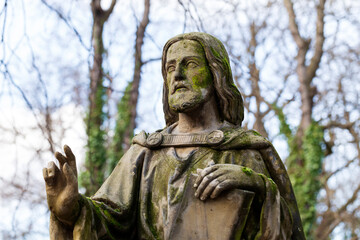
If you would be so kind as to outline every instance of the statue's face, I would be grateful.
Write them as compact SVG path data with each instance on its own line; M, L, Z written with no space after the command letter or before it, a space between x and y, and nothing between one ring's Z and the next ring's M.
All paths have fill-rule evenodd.
M187 112L195 109L210 99L210 97L213 92L213 86L212 75L205 56L205 53L201 45L197 41L189 40L182 40L177 42L176 42L170 46L167 52L166 63L168 95L168 101L171 109L177 112Z

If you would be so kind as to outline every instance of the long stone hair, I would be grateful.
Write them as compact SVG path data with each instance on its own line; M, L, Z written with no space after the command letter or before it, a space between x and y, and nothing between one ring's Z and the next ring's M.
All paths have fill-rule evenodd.
M225 120L240 127L244 117L244 109L242 96L237 88L234 84L227 51L221 41L211 35L204 33L195 32L193 33L187 33L178 35L168 40L163 49L162 58L162 73L164 81L163 90L163 108L165 116L166 124L168 126L178 121L178 114L169 108L168 99L167 72L165 67L166 63L166 57L169 47L174 43L183 40L193 40L199 42L205 51L205 55L213 77L214 87L218 104L218 109L220 114L221 120Z

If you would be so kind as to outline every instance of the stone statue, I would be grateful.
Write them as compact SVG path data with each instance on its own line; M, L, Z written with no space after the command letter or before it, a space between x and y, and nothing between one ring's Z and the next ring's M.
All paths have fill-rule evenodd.
M212 36L204 33L187 33L172 38L164 46L162 58L162 72L164 80L163 95L163 105L167 127L151 134L142 132L134 137L132 146L121 159L111 174L94 196L88 198L78 193L77 172L74 155L68 146L64 146L65 156L58 152L54 155L59 162L59 169L53 161L43 171L46 184L47 200L51 212L50 227L51 239L227 239L305 239L295 197L285 168L272 144L255 131L247 131L241 128L243 117L243 107L242 96L234 84L230 67L228 55L222 43Z

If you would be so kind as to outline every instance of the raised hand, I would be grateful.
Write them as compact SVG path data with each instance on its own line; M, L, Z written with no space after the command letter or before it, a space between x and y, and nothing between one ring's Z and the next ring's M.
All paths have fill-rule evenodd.
M212 198L216 198L222 192L226 190L235 189L235 188L240 189L252 191L263 197L265 190L265 185L264 181L260 175L252 170L248 168L241 166L230 164L216 164L205 168L197 170L199 175L196 180L194 186L196 188L195 196L205 201L208 197Z
M69 225L73 225L77 218L80 210L79 203L78 183L77 176L76 159L69 146L65 145L64 148L65 156L58 152L55 153L55 156L59 163L60 170L53 161L49 162L48 167L43 169L43 174L46 184L47 201L50 211L54 213L57 218L62 222Z

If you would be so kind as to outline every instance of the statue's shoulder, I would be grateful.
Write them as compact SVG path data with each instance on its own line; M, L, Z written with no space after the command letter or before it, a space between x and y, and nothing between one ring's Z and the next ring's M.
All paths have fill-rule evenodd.
M136 144L141 146L145 146L145 143L148 135L143 129L142 131L134 136L132 140L132 144Z
M149 146L155 146L157 142L161 143L160 142L162 139L162 133L166 132L167 127L163 129L159 129L152 133L147 133L143 130L139 133L134 136L132 140L132 144L139 145L143 147L149 148Z
M218 148L227 149L262 149L271 146L271 143L264 137L261 134L254 130L247 130L241 127L228 127L221 130L224 132L225 140Z

